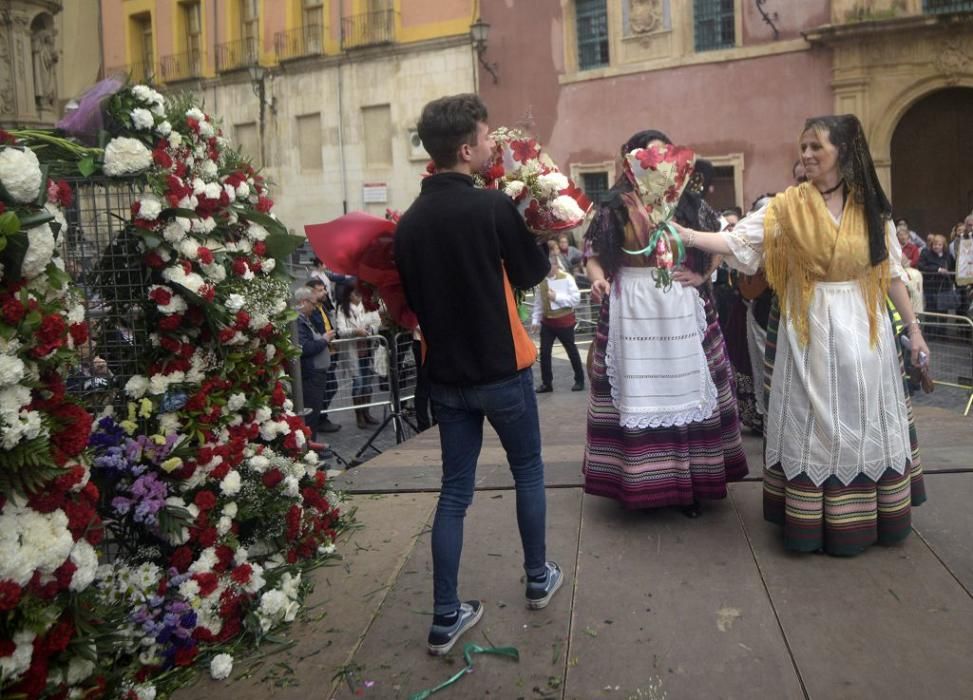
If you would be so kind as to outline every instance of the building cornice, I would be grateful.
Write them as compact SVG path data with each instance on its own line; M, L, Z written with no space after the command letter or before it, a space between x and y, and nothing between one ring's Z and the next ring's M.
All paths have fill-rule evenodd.
M847 43L890 33L909 33L919 31L961 27L973 27L973 12L949 14L926 14L826 25L801 34L811 45L833 45Z

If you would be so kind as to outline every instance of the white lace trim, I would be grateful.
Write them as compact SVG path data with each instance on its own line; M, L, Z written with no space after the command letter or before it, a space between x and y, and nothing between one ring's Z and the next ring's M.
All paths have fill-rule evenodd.
M703 341L708 326L705 311L705 305L699 294L695 293L695 317L700 346L699 359L699 369L705 377L702 400L697 399L672 407L668 410L655 412L648 414L625 414L620 407L622 398L619 384L620 380L614 360L616 339L619 332L618 303L621 292L621 285L617 283L612 288L612 295L605 358L606 374L609 380L613 404L619 413L619 423L622 428L638 429L682 426L707 420L714 414L718 405L718 392L710 374L705 353L702 348Z

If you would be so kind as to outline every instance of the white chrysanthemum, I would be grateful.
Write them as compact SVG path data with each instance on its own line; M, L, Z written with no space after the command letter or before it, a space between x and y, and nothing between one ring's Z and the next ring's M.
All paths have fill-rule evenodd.
M18 384L24 379L25 373L25 366L23 361L18 357L6 355L0 355L0 386L5 386Z
M584 217L584 212L573 197L566 195L562 195L555 198L550 205L550 209L555 218L564 222L580 222Z
M77 568L72 577L69 587L71 591L79 592L84 590L94 581L98 566L98 557L94 548L85 539L79 539L71 553L70 558Z
M133 398L142 398L148 389L149 385L149 381L144 375L133 375L127 382L124 388L126 394Z
M40 195L43 179L39 162L33 151L29 149L21 150L17 148L7 147L0 151L0 181L9 196L15 201L21 203L28 203L36 201Z
M42 273L50 262L55 252L55 238L49 225L45 224L27 230L28 248L21 266L21 274L28 279L32 279Z
M133 126L136 130L147 130L153 128L155 121L153 115L148 109L142 108L135 108L131 113L131 118Z
M137 217L148 221L155 221L161 213L162 209L162 203L158 196L152 194L148 194L138 198L139 210Z
M109 142L104 153L104 173L111 177L130 175L142 172L152 165L152 155L148 148L139 140L127 137L116 137Z
M522 181L516 180L508 183L504 189L504 193L515 200L522 194L526 186Z

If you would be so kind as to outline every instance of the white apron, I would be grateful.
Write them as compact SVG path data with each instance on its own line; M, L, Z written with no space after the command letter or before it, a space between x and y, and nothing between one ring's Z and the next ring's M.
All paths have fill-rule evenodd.
M667 291L656 288L652 268L625 267L617 276L612 287L606 355L606 371L610 384L613 403L619 414L619 422L622 427L636 429L677 426L702 421L712 416L717 407L717 390L712 380L703 348L703 340L707 326L703 302L696 289L675 284Z

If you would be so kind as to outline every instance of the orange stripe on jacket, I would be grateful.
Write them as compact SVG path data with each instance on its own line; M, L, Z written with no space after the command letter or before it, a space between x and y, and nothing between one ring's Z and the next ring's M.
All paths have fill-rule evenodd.
M512 336L514 344L516 367L518 371L531 367L537 358L537 348L529 336L521 321L515 301L512 287L507 276L505 269L503 269L504 294Z

